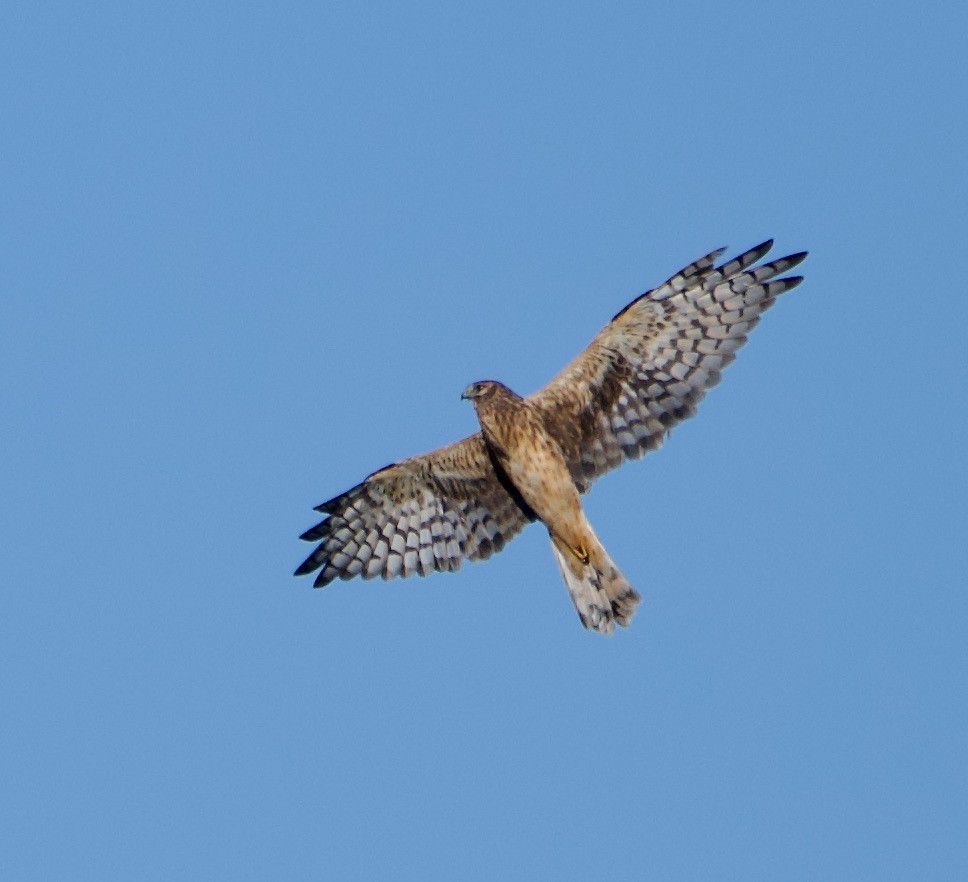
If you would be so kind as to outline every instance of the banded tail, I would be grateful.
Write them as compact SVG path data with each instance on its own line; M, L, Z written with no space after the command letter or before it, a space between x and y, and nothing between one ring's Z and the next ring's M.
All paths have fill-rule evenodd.
M584 627L608 635L612 635L616 623L624 627L628 627L641 598L621 573L589 526L587 526L587 561L583 561L562 539L551 534L552 547L568 591Z

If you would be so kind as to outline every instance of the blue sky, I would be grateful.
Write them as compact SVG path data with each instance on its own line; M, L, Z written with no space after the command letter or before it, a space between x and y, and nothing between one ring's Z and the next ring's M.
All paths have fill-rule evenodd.
M69 4L5 4L0 14L0 393L2 403L0 681L0 874L6 879L536 879L954 879L968 875L966 441L966 125L963 82L964 5L714 4ZM660 451L601 480L586 500L589 519L644 601L632 628L608 640L581 630L540 527L532 527L491 562L419 581L339 583L319 592L290 574L309 549L296 537L314 521L311 508L386 463L458 438L476 427L461 391L471 380L495 376L524 394L540 387L627 301L714 246L744 249L772 235L779 254L809 248L805 283L771 310L721 384Z

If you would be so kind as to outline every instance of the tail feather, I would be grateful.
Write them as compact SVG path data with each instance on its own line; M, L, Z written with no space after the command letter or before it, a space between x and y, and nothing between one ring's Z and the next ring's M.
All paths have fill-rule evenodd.
M558 543L552 539L552 547L568 591L584 627L608 635L612 635L616 623L626 628L642 598L623 576L602 546L595 539L596 547L590 549L589 562L583 563L568 550L563 550Z

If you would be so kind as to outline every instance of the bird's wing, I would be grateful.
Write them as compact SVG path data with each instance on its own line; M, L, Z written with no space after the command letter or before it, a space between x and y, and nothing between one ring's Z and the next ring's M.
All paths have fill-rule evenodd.
M299 576L319 570L313 585L321 588L337 578L347 579L357 576L390 578L458 569L464 560L483 560L499 550L535 516L502 474L496 471L480 433L453 444L406 460L377 471L355 487L315 508L328 516L300 538L320 544L296 571Z
M806 251L753 267L772 248L772 239L717 267L716 262L725 249L714 251L684 268L661 286L643 294L619 312L582 353L543 389L529 399L560 443L576 485L584 492L598 476L659 446L673 426L692 415L705 392L719 381L721 370L731 362L764 311L774 303L776 297L800 284L802 276L776 278L804 260Z

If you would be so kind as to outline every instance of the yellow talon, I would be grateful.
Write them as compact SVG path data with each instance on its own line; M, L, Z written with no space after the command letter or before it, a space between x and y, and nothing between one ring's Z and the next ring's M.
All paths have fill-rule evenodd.
M571 548L572 553L584 564L589 563L589 555L587 550L583 544L576 547Z

